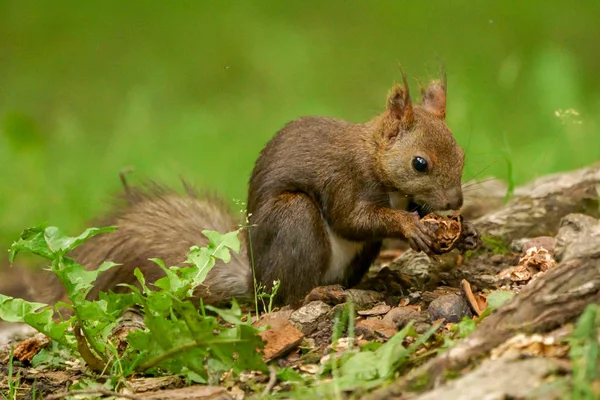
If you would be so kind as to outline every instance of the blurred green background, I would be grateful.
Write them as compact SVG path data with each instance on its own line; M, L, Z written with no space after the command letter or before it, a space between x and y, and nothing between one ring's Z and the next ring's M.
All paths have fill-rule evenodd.
M597 142L600 102L599 1L435 1L419 2L397 1L203 1L41 1L0 0L0 244L6 249L24 228L44 221L76 234L92 216L106 210L110 193L120 190L119 170L132 165L137 171L129 179L152 178L176 185L181 174L199 186L217 189L232 199L245 200L246 183L257 154L269 138L286 122L303 115L327 115L357 122L367 120L382 109L387 90L399 77L399 64L408 73L413 93L417 93L416 77L424 81L436 77L440 59L448 70L448 123L468 154L464 179L493 175L507 179L507 158L514 168L514 181L519 184L545 173L583 166L600 159L600 146ZM563 112L573 109L578 115Z

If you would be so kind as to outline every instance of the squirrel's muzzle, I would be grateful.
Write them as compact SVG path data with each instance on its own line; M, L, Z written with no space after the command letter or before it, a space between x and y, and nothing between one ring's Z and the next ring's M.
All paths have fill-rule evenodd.
M459 186L458 188L450 189L446 192L446 203L444 207L445 210L458 210L462 207L463 203L463 199L462 188Z

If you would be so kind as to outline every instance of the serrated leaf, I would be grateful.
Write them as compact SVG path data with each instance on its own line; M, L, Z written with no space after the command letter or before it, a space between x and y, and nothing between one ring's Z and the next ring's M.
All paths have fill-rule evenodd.
M237 302L233 298L232 300L231 309L225 309L219 308L209 305L205 305L206 309L214 312L217 314L225 321L232 324L239 325L244 324L241 320L242 315L241 310Z
M102 233L114 231L116 227L93 228L89 228L79 235L75 237L70 237L62 234L58 228L52 226L46 228L44 233L45 239L51 252L56 253L66 253L72 250L90 238L99 234Z
M176 267L167 268L162 260L154 258L149 260L155 263L165 272L166 276L155 281L153 285L163 290L163 291L171 293L178 298L183 298L188 297L191 293L190 284L184 280L175 272L180 268Z
M53 309L48 305L43 303L29 302L25 300L0 294L0 319L9 322L19 322L28 324L37 330L56 340L63 341L65 332L69 325L69 321L61 322L55 322L53 319Z
M145 278L144 276L140 269L136 267L134 271L134 275L137 279L140 284L142 289L145 294L147 294L149 291L148 286L147 288Z
M52 259L53 255L49 249L44 236L44 232L46 228L43 224L35 227L29 228L23 231L18 241L14 242L10 248L9 257L10 263L14 262L14 259L19 252L24 251L30 252L41 256L48 259Z
M216 231L209 230L205 230L201 232L210 239L208 248L212 250L214 257L221 259L227 263L230 261L231 256L228 249L230 249L238 253L240 252L240 242L238 236L239 230L234 231L223 234Z
M25 300L0 294L0 319L9 322L24 322L23 319L27 314L34 313L44 307L49 307L49 305L44 303L29 302Z
M215 260L208 248L199 248L196 246L191 248L186 261L187 263L191 263L194 267L185 272L185 275L190 277L192 287L196 287L203 283L211 269L215 266Z
M58 275L66 290L69 298L74 302L78 299L83 300L94 286L93 284L101 273L120 264L109 262L104 262L95 270L88 270L79 264L75 263L72 259L65 257L57 268L53 266L53 271Z
M342 377L342 381L344 385L352 386L352 382L376 381L390 378L397 369L405 363L409 356L413 354L422 344L428 340L431 336L439 327L439 325L433 327L423 334L418 336L416 341L408 347L404 347L404 341L407 336L416 336L413 326L413 321L410 321L405 327L386 342L374 351L369 351L364 349L359 353L352 355L343 362L340 369Z
M66 331L70 324L70 321L57 322L53 320L53 313L52 309L47 309L36 313L30 313L25 315L22 322L26 323L40 332L44 333L45 335L54 340L64 343L68 343L70 341L65 338Z

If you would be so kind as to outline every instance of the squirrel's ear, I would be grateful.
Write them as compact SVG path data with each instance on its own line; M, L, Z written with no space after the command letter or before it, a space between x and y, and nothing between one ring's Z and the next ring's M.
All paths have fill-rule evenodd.
M402 72L403 85L396 84L389 92L387 100L387 110L389 117L397 124L392 124L406 129L410 128L414 121L414 115L407 82L405 74ZM394 132L389 132L386 136L397 136L398 130L394 128Z
M446 78L444 73L442 80L432 81L426 89L422 89L422 107L431 114L441 119L445 119L446 113Z

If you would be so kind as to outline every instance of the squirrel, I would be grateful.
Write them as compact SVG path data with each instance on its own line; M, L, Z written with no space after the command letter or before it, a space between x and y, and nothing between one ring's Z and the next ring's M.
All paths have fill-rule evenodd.
M254 290L252 263L257 281L269 290L276 280L280 285L274 301L279 305L297 305L315 287L333 284L351 287L359 283L380 251L384 238L406 239L412 249L431 254L434 233L420 221L420 217L432 211L459 210L463 203L461 181L465 155L446 123L446 78L432 81L422 92L421 104L412 104L405 73L401 84L395 84L388 94L385 110L367 122L355 123L328 117L302 117L286 124L262 149L250 177L247 204L248 229L242 232L242 253L233 255L230 264L217 263L195 295L208 304L215 304L235 298L251 298ZM154 184L149 190L127 188L124 198L127 204L105 220L106 225L117 225L117 230L95 236L73 251L71 257L87 268L96 268L105 260L123 264L100 274L91 297L97 296L99 291L124 291L119 283L138 284L132 272L137 266L150 283L164 274L149 258L160 258L168 265L183 265L190 246L208 244L201 231L205 229L227 232L236 227L236 221L225 203L214 196L198 195L186 184L187 194L183 196ZM46 283L45 300L60 300L55 287Z

